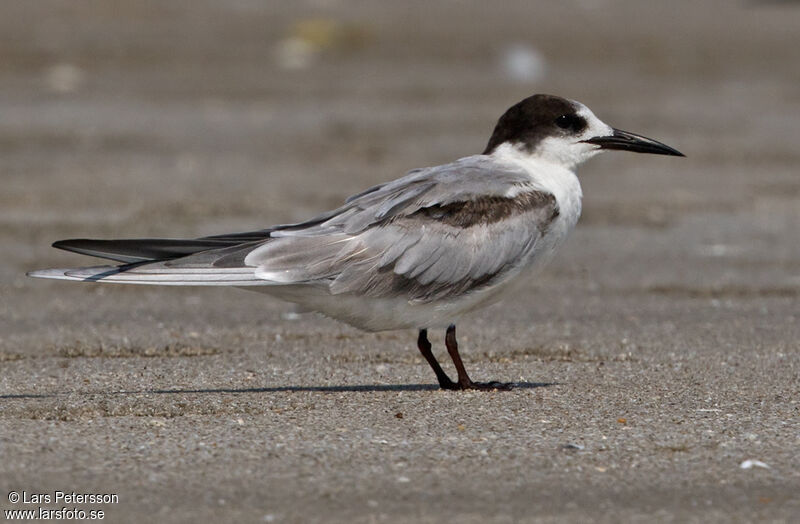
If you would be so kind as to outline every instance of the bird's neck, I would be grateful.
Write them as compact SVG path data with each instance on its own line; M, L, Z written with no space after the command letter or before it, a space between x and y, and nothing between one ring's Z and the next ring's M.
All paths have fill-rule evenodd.
M522 169L530 178L533 185L539 189L552 193L561 208L570 207L579 214L582 196L582 189L573 167L568 167L564 165L526 152L508 144L503 144L494 150L491 155L495 161Z

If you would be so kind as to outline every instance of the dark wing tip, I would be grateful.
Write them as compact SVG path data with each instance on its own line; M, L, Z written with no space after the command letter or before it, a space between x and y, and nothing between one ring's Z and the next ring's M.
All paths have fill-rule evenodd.
M55 248L70 251L75 248L87 242L87 239L63 239L65 240L60 240L53 243L51 247Z
M199 252L243 243L242 240L200 239L158 239L145 238L141 239L112 239L108 240L88 239L70 239L57 241L51 245L56 248L80 254L113 260L125 263L135 263L145 261L165 260L178 258Z

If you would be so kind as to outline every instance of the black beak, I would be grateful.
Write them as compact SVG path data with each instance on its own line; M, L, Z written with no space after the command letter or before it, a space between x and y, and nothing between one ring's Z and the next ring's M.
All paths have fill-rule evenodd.
M657 154L684 157L682 153L660 142L645 137L617 129L613 129L613 135L596 137L583 141L589 143L599 145L601 149L616 150L622 150L643 153Z

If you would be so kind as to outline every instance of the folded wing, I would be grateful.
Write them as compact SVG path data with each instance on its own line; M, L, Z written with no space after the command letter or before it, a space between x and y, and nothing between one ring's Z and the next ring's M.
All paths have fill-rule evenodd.
M524 172L493 164L480 154L443 166L413 171L398 180L374 187L347 200L343 206L303 223L276 226L265 230L195 239L72 240L56 242L56 247L120 262L124 265L37 271L30 276L88 281L173 285L325 285L331 294L354 294L372 297L405 297L410 301L424 302L456 296L496 283L521 265L559 213L554 196L534 186Z
M469 157L453 164L415 172L400 180L374 188L351 200L346 210L315 226L298 231L276 231L273 239L248 253L244 263L257 267L256 276L269 281L285 284L326 281L332 294L354 294L378 298L402 296L416 302L426 302L458 296L494 283L512 273L521 266L558 214L558 208L553 195L534 187L526 173L489 166L484 158Z

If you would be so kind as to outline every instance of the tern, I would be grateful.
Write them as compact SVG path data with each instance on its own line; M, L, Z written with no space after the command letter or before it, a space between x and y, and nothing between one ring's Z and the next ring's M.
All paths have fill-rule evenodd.
M301 223L279 225L256 231L188 239L60 240L53 247L114 261L117 265L41 270L28 273L32 277L92 282L189 286L231 286L251 289L288 301L367 331L418 329L418 350L433 369L441 388L449 390L483 390L510 389L513 383L471 381L458 351L455 323L463 315L497 300L513 281L544 265L575 226L581 213L582 190L575 171L579 164L607 149L676 156L685 155L661 142L608 126L581 102L537 93L510 107L499 119L484 151L443 165L413 170L402 177L370 188L347 199L342 206ZM426 333L430 328L446 328L445 344L457 372L457 380L451 380L434 356Z

